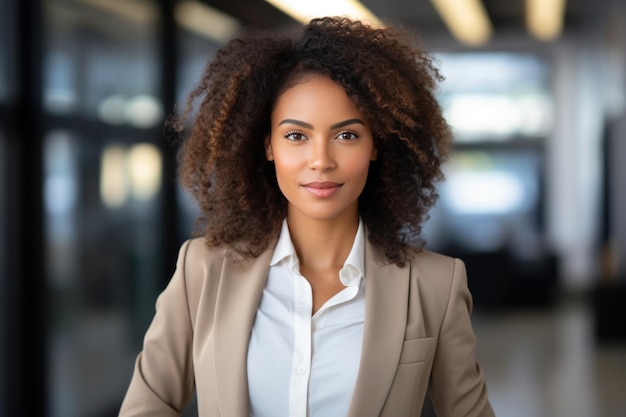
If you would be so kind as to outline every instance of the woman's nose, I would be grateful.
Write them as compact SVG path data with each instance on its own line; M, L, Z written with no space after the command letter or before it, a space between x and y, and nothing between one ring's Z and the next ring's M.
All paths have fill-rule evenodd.
M327 171L336 167L336 164L331 147L331 144L327 141L314 141L311 145L311 150L309 158L309 168L320 171Z

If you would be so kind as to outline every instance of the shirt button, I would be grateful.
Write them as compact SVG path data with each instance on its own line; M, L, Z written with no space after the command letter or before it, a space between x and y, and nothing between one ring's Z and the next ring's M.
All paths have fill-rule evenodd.
M303 375L306 374L307 370L307 368L303 366L302 366L298 368L297 367L297 372L299 375Z

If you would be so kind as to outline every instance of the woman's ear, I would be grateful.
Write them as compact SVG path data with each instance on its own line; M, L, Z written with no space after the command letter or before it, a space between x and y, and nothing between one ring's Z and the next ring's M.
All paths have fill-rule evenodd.
M268 135L267 135L264 140L264 145L266 158L269 162L274 160L271 144L270 136Z
M378 155L377 148L374 146L372 150L371 157L370 156L370 161L375 161L377 159Z

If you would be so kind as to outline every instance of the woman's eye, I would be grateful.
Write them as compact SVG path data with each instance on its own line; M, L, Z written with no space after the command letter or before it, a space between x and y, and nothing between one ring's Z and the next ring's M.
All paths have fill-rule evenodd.
M356 133L348 131L344 132L342 132L337 136L339 139L346 140L350 140L358 138L358 136Z
M289 132L284 136L288 139L294 141L301 141L305 139L305 137L302 133L296 132Z

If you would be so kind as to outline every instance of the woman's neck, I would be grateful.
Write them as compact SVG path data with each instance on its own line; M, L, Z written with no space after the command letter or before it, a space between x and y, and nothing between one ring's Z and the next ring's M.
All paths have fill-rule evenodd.
M287 219L291 239L299 259L301 269L316 272L326 272L332 270L337 270L342 267L352 248L359 223L358 214L349 218L344 217L330 220L319 220L288 214Z

